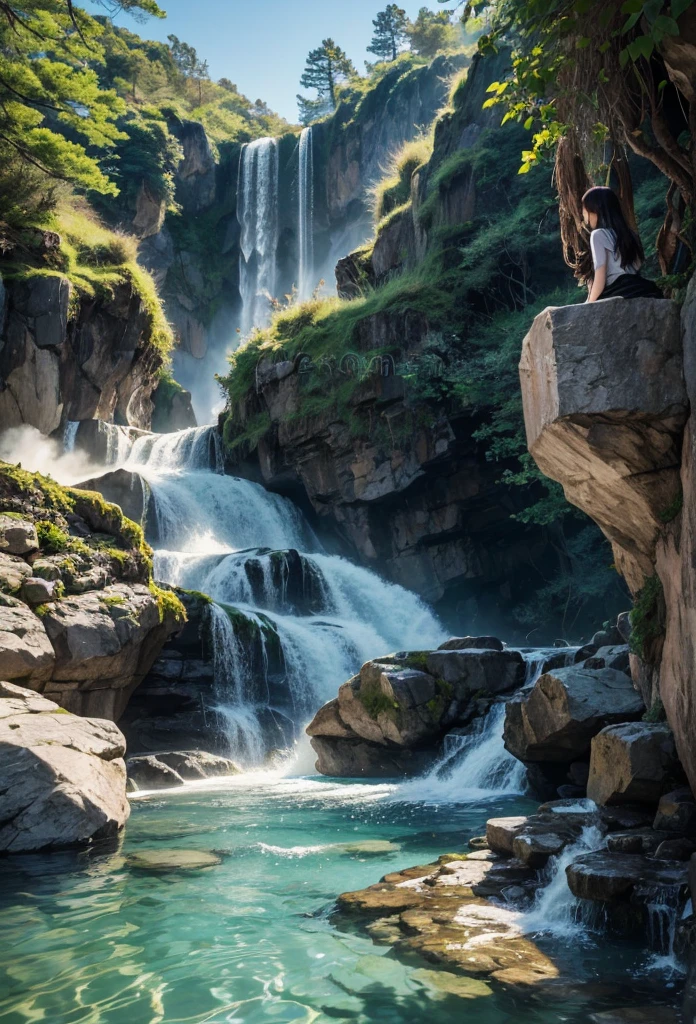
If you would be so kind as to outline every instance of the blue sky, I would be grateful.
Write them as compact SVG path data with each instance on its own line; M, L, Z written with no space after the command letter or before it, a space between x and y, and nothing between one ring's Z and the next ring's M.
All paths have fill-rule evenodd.
M212 79L227 77L238 85L239 89L252 100L259 98L292 122L297 119L296 96L307 53L328 36L332 37L348 54L362 73L372 32L372 18L386 6L386 0L236 0L158 0L167 13L166 20L149 19L140 24L122 13L114 20L144 37L166 41L167 34L174 34L196 48L200 57L208 60ZM421 6L443 10L436 0L399 0L409 17L414 17ZM83 6L92 11L99 11L95 4L88 1ZM444 9L454 9L454 2Z

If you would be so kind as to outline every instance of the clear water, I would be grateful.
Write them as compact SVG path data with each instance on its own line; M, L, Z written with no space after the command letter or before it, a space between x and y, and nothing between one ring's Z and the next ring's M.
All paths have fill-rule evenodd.
M476 983L466 1001L436 988L427 963L401 964L363 934L339 930L329 916L336 893L370 885L388 871L427 862L447 850L459 851L470 836L481 833L488 815L526 812L532 805L518 798L463 805L426 806L393 802L393 786L251 775L232 780L201 784L136 800L120 851L89 857L68 852L5 859L0 874L0 1023L7 1024L200 1024L355 1021L412 1024L435 1014L439 1024L585 1024L593 1011L650 999L651 976L643 974L638 952L607 941L561 943L545 948L575 980L554 995L511 997ZM139 873L128 867L128 854L155 848L225 850L222 865L204 871L164 875ZM338 845L379 838L396 844L393 851L376 857L346 852Z

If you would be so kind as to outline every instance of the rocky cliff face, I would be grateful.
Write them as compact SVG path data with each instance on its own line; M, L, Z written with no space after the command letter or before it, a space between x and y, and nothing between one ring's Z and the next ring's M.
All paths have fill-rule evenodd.
M79 298L67 277L56 274L0 283L0 429L28 424L47 434L59 429L67 420L102 419L149 429L152 411L151 396L164 358L150 340L147 312L136 289L126 282L115 285L110 295L90 300Z
M694 487L694 428L692 411L695 399L696 282L692 281L682 310L668 301L613 299L590 306L546 310L536 320L524 343L520 367L529 449L544 472L563 483L567 497L592 515L613 544L617 564L635 596L636 605L632 616L632 671L634 682L649 707L664 709L692 788L696 788L696 758L693 741L696 724L696 696L693 673L696 660L696 598L693 555L696 526L696 491Z

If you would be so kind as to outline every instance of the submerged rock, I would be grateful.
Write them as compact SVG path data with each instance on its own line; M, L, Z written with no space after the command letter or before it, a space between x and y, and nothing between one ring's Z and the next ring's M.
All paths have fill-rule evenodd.
M126 796L125 740L113 722L73 716L51 701L29 690L6 683L0 683L0 850L13 853L76 845L113 836L125 823L130 813Z
M139 851L127 857L127 865L132 869L156 873L164 873L206 869L220 865L223 861L220 856L211 852L200 850L161 849Z

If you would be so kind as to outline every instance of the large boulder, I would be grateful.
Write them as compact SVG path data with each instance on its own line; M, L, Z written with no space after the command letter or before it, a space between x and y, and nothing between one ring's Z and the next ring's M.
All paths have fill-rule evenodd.
M46 608L41 620L55 652L55 665L45 692L70 711L118 720L131 693L147 672L173 624L161 621L157 599L146 585L120 583L65 599Z
M20 682L34 689L40 689L51 677L56 662L53 647L45 629L43 619L17 598L0 593L0 663L2 674L6 680Z
M140 755L142 756L129 757L127 761L127 769L128 779L137 790L148 790L167 789L184 784L184 779L174 768L162 761L155 755Z
M655 803L680 771L672 733L668 725L634 722L606 727L593 738L591 746L590 770L587 788L587 796L600 805L638 802Z
M430 652L403 652L365 663L358 674L340 687L338 697L319 710L306 730L318 755L317 769L326 774L391 776L419 771L436 757L439 740L455 725L468 723L475 715L487 712L495 695L521 685L526 668L520 652L470 648L462 650L441 650Z
M623 673L608 668L593 670L573 666L550 671L541 676L533 687L525 689L507 704L504 734L506 748L516 757L526 762L571 762L588 755L592 738L605 726L639 717L644 709L643 702L634 689L630 678Z
M682 431L690 409L682 366L682 340L678 305L658 299L611 299L595 304L548 308L538 315L523 345L520 372L528 447L542 473L562 484L567 498L593 518L613 543L617 565L634 592L654 573L655 546L664 525L664 515L679 493L679 461Z
M39 546L37 532L34 523L28 520L5 514L0 514L0 550L8 555L23 556L38 550Z
M53 702L29 690L6 683L0 684L0 851L14 853L68 846L113 836L126 822L130 810L126 797L125 740L113 722L77 717L67 713Z

